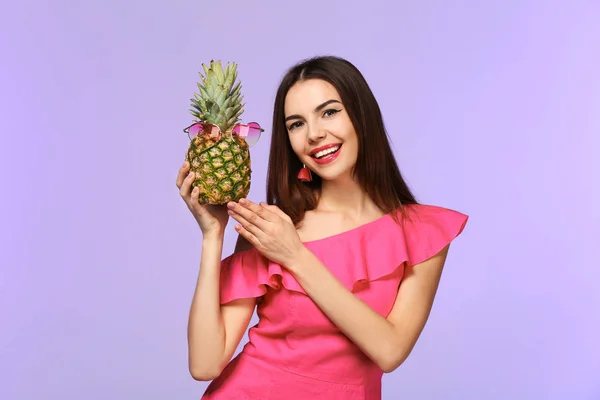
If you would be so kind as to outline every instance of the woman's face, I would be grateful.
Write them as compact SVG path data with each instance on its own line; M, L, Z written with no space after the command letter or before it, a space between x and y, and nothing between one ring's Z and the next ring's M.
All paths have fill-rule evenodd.
M358 138L351 121L334 86L327 82L319 79L310 79L296 83L290 88L285 99L285 121L291 145L298 158L312 171L325 180L333 180L350 175L357 159L358 149Z

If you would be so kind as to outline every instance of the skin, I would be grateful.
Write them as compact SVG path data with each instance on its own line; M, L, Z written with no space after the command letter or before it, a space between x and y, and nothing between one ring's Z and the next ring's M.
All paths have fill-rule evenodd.
M212 380L218 376L232 357L248 326L256 303L256 299L239 299L220 306L219 288L220 280L220 267L225 229L229 218L226 206L203 206L198 203L198 191L190 191L194 175L189 173L190 166L187 160L177 173L176 184L180 191L180 194L202 231L202 248L200 266L188 320L188 366L190 373L195 380L204 381ZM244 243L237 246L236 251L243 250Z
M307 212L301 228L297 229L286 214L274 205L256 204L247 199L229 203L226 208L205 208L197 204L197 194L189 192L191 178L184 178L190 166L184 165L178 174L177 183L181 194L202 229L204 239L200 272L190 314L189 329L190 370L194 379L209 380L218 376L231 358L247 327L256 303L255 299L240 299L219 307L218 276L224 229L229 215L237 222L235 228L242 240L238 242L239 249L246 249L250 244L266 257L286 268L296 279L311 298L336 326L385 372L393 372L410 355L429 317L448 251L448 246L431 258L417 265L405 268L405 274L394 306L387 318L380 316L341 284L317 258L304 246L303 242L322 238L351 229L381 217L382 213L351 175L357 158L359 141L335 87L321 80L306 80L293 86L286 97L285 111L290 142L295 153L306 166L323 178L322 193L317 209ZM328 165L318 165L309 154L312 149L330 143L342 143L342 151L334 162Z

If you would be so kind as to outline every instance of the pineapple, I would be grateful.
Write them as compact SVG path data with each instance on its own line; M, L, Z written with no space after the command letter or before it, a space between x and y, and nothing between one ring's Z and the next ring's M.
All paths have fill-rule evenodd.
M240 116L243 112L242 96L240 92L241 86L240 81L234 86L237 76L237 64L229 62L224 70L221 62L212 60L208 67L202 63L205 75L201 77L201 83L197 84L199 91L191 100L192 104L191 114L196 118L194 122L200 121L218 126L221 132L220 138L216 139L212 138L207 134L200 133L192 139L185 158L190 164L191 171L196 175L192 187L199 187L199 204L225 204L230 201L236 201L248 195L250 189L251 173L251 164L249 147L245 140L237 135L232 134L232 129L239 120Z

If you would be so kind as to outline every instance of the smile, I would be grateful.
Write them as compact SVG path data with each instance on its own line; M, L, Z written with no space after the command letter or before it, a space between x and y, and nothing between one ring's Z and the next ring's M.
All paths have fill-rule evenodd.
M338 156L342 147L341 143L336 145L328 146L325 148L320 149L316 149L311 153L311 157L319 164L327 164L335 160Z

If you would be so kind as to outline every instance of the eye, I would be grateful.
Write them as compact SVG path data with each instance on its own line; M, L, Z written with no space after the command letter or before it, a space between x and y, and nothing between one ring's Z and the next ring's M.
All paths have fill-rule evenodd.
M332 116L337 113L341 111L341 110L332 109L328 109L324 111L323 115L324 117L328 117Z
M298 121L293 123L288 127L288 131L289 129L290 131L296 128L301 126L302 124L302 122L300 121Z

